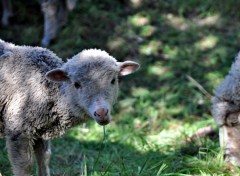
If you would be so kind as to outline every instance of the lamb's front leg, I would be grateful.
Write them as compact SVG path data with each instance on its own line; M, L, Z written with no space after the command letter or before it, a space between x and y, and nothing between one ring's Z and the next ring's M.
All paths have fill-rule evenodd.
M230 162L235 165L239 165L240 163L240 112L234 112L236 113L232 113L227 116L225 124L220 127L219 135L220 139L220 144L224 150L225 158L227 162Z
M9 136L8 135L6 141L7 145L8 153L13 170L13 172L14 176L30 176L32 171L32 150L31 141L27 138L23 136L20 135L22 134L13 134Z
M50 144L50 142L42 139L37 139L35 142L34 146L34 150L38 166L38 176L50 176L49 167L48 168L51 153Z

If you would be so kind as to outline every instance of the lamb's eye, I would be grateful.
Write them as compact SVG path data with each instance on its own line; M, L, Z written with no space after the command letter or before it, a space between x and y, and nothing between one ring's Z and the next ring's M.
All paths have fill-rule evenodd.
M114 77L111 82L111 84L115 84L116 79Z
M74 85L76 89L77 89L81 88L81 84L79 82L75 82Z

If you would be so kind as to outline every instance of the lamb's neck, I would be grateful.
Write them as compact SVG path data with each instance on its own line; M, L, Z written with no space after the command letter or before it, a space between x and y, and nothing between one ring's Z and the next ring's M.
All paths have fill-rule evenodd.
M67 123L68 127L70 124L70 127L75 126L88 120L89 118L86 114L83 109L78 106L77 106L70 101L68 93L65 88L63 84L59 86L59 93L57 97L56 106L56 112L58 116L58 120L60 121L61 126L65 124L66 125Z
M49 101L50 108L49 113L50 118L49 118L47 123L43 128L38 131L40 131L38 135L40 135L43 139L47 140L60 136L66 132L69 129L84 122L88 119L88 117L81 108L73 110L71 105L69 102L66 92L62 87L63 86L54 84L52 88L52 95Z

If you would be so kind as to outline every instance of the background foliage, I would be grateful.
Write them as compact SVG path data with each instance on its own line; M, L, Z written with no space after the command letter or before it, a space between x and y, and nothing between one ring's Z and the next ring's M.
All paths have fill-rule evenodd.
M223 160L217 137L213 138L206 137L193 140L188 139L200 128L210 125L217 129L210 112L211 108L210 97L215 86L219 84L227 73L233 60L239 49L240 40L240 1L230 0L226 1L222 0L128 0L86 0L77 2L77 7L70 13L67 25L59 32L58 37L49 48L64 59L69 58L83 49L88 48L98 48L106 50L120 61L127 60L134 60L141 63L141 69L134 75L128 76L122 80L119 101L113 114L113 122L107 126L107 141L104 145L102 128L94 122L87 123L71 130L61 138L52 141L53 154L50 165L52 176L63 175L71 176L80 175L138 176L173 175L232 175L234 170L236 175L240 174L238 168L229 168ZM31 45L36 46L40 44L43 28L43 19L38 1L28 1L21 0L12 2L16 14L11 20L11 26L7 27L0 26L0 38L20 45ZM5 146L5 141L0 139L0 172L5 176L11 175L10 167ZM206 91L200 90L197 86L202 86ZM199 83L197 84L190 77Z

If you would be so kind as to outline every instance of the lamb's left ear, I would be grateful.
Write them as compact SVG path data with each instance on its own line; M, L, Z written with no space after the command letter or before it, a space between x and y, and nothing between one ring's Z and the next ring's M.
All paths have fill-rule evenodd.
M120 65L120 70L119 75L122 76L128 75L136 71L140 66L138 63L131 61L127 61L123 62L118 62L119 67Z
M50 81L57 82L57 83L65 81L68 81L69 79L68 75L67 74L64 70L60 69L53 69L46 73L45 77Z

